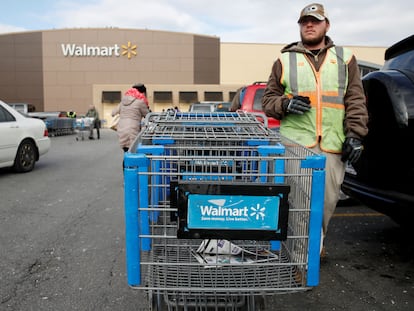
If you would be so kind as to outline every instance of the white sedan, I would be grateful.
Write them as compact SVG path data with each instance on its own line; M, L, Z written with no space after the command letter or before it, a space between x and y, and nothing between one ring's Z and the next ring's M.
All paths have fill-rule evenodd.
M17 172L28 172L33 170L36 161L38 161L40 156L43 155L49 151L51 144L47 129L44 121L37 119L24 116L2 101L0 101L0 168L7 167L12 167Z

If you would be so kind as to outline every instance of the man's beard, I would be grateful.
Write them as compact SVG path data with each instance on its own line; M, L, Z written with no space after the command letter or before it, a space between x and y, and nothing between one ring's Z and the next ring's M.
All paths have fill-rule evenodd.
M303 44L307 46L316 46L323 42L325 39L325 34L324 34L319 37L310 39L305 39L301 34L301 39Z

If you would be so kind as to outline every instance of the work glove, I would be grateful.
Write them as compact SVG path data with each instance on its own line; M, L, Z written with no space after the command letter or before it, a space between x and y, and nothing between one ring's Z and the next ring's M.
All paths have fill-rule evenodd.
M297 96L292 97L290 100L283 103L283 108L286 113L298 114L302 114L310 110L311 108L309 97Z
M360 140L356 138L348 138L350 137L346 138L343 144L341 160L344 162L348 161L351 165L357 162L361 155L363 150L363 146L361 140Z

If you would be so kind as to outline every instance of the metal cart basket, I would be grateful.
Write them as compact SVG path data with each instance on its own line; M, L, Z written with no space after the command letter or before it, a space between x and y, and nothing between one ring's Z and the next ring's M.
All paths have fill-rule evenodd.
M85 138L85 132L89 132L91 127L93 124L94 118L90 117L80 117L82 118L77 118L75 124L75 130L77 134L76 136L76 140L84 140Z
M306 290L319 284L320 240L322 223L325 169L325 157L293 142L266 127L255 115L242 112L229 113L152 113L147 116L144 126L124 160L124 168L127 280L130 287L145 290L148 295L150 308L157 310L254 310L260 308L260 302L265 295Z

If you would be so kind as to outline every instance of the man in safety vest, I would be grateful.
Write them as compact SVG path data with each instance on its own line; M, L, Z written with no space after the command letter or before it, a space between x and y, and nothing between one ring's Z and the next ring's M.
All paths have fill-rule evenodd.
M70 118L76 118L76 112L74 111L68 111L67 113L67 117Z
M326 155L326 177L324 205L322 248L323 238L327 232L329 222L333 214L340 195L340 189L345 173L345 165L347 161L352 164L358 160L363 150L362 140L367 134L368 113L359 70L356 59L350 50L343 47L335 46L332 40L326 35L331 25L323 5L316 3L305 6L301 12L298 21L300 31L301 41L290 44L281 50L281 56L273 65L269 79L262 100L263 109L267 116L281 120L280 127L281 134L309 148ZM321 256L325 255L324 246L321 250Z

